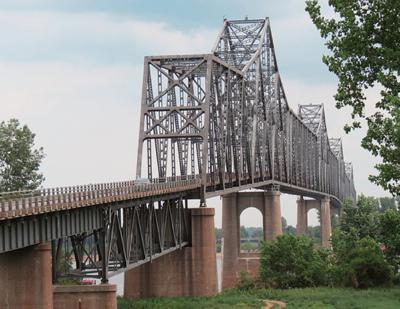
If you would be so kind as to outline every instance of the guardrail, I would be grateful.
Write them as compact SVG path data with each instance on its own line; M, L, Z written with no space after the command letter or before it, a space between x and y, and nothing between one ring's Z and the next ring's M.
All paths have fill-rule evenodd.
M30 191L21 191L4 193L0 194L0 220L24 216L68 209L97 205L108 203L159 195L194 189L200 187L200 179L195 176L180 176L178 177L169 177L158 181L152 180L149 184L137 183L131 181L97 184L93 184L78 186L53 188Z

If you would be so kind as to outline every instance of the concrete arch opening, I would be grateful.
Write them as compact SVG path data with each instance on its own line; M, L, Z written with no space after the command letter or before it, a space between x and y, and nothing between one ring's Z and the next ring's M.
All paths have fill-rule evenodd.
M260 250L261 241L264 239L263 214L261 210L255 207L251 206L243 210L240 214L239 224L240 226L240 254L247 253L258 253Z
M320 245L327 248L330 247L330 240L332 227L331 226L331 207L329 198L325 198L318 200L308 199L304 199L301 195L297 201L297 218L298 216L297 225L297 235L308 235L308 213L311 209L315 209L319 211L320 233Z

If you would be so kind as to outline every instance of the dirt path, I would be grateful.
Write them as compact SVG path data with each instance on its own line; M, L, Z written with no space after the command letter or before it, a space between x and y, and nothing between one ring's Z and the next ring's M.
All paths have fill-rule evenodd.
M281 301L271 300L266 300L264 301L265 303L265 307L264 305L263 309L271 309L275 307L276 306L278 306L280 308L284 308L286 307L286 303Z

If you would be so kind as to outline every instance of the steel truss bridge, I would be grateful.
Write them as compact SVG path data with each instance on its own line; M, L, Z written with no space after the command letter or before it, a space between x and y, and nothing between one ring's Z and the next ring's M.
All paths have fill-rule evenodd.
M189 199L199 199L204 207L207 198L250 188L278 189L282 192L318 198L328 197L338 206L346 197L355 200L352 166L344 161L341 139L328 139L323 105L300 105L296 114L289 106L279 73L269 19L256 20L225 20L211 54L160 56L145 57L144 67L137 169L137 177L148 177L149 183L126 182L47 189L30 192L5 193L0 196L0 254L51 240L53 255L53 276L55 281L64 275L101 278L105 283L110 275L135 267L191 243Z

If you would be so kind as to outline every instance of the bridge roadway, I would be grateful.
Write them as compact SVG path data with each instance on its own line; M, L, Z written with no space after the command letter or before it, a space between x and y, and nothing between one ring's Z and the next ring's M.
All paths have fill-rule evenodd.
M177 198L186 199L200 199L201 180L200 175L189 175L162 179L153 179L150 184L137 183L130 181L44 189L40 190L3 193L0 196L0 253L15 250L36 244L82 233L89 233L102 227L102 207L133 207L152 202L163 201ZM295 194L320 199L327 197L331 199L334 205L339 207L340 201L336 196L310 189L306 189L274 180L266 180L253 183L247 179L242 179L239 186L233 177L234 183L229 183L227 177L223 187L218 184L211 185L211 180L209 175L206 198L227 194L253 188L266 189L276 187L283 193ZM55 224L54 220L60 220L60 214L71 214L71 210L77 223L72 225L78 228L69 230L61 224Z
M149 200L156 201L163 200L167 197L174 197L178 195L186 199L200 199L201 175L190 175L186 176L170 177L164 179L154 179L149 183L138 183L130 181L52 188L28 191L5 192L0 194L0 221L9 220L23 217L50 213L78 208L103 205L130 201L134 201L134 205L143 203ZM339 198L331 194L301 187L274 180L266 180L258 179L258 182L252 182L248 179L242 179L238 186L233 175L233 183L227 183L230 177L226 176L226 181L223 185L211 183L209 175L208 184L206 191L206 199L248 189L266 189L277 186L282 193L305 196L318 199L327 197L337 204L341 203Z

